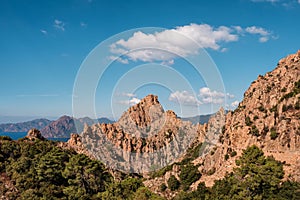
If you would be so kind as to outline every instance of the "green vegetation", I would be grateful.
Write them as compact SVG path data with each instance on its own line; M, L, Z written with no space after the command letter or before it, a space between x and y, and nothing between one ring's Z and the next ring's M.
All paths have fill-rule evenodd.
M150 176L152 177L150 178L160 177L166 174L166 172L171 171L174 165L184 166L184 165L188 164L195 159L199 157L200 152L202 145L202 143L196 145L194 145L188 149L184 157L181 162L176 162L172 164L162 168L162 169L152 172Z
M167 188L167 187L164 182L163 185L162 183L160 187L160 191L162 191L162 192L166 190Z
M251 120L249 116L248 115L245 119L245 123L247 126L251 126L253 122Z
M236 151L232 151L230 154L231 157L233 157L237 155L237 152Z
M277 132L275 127L272 127L270 131L270 137L273 141L274 140L278 137L279 134Z
M193 164L188 164L186 165L181 167L181 170L180 175L179 175L182 187L182 188L184 191L188 190L191 184L200 179L201 175L201 174L198 170L198 166L194 166Z
M30 199L118 199L162 199L144 187L140 179L128 178L119 182L115 182L112 177L103 164L96 160L92 160L83 154L78 154L70 150L65 150L57 147L55 142L51 141L42 141L38 139L34 141L30 141L23 139L16 141L12 141L9 137L0 137L0 173L1 177L5 176L13 185L17 189L10 191L8 190L0 177L0 195L4 195L9 199L27 200Z
M253 124L250 131L250 135L251 134L254 136L258 137L260 135L259 132L258 128L254 125Z
M124 199L135 200L158 200L163 198L153 193L143 185L141 178L134 178L127 175L122 181L114 181L111 175L100 161L92 160L82 154L78 154L70 150L65 150L57 147L55 142L51 141L43 141L39 140L31 141L24 139L17 141L13 141L7 137L0 137L0 194L9 199L25 200L30 199L79 199L86 200L91 199L120 200ZM179 180L173 174L167 182L167 185L163 184L159 187L162 192L168 188L173 191L179 191L178 195L173 199L300 199L300 184L292 181L283 181L283 164L277 161L272 157L265 157L262 151L257 146L252 146L247 148L236 162L238 168L234 169L233 173L227 174L223 179L216 181L212 188L208 188L201 182L196 191L189 191L190 185L201 178L201 174L198 170L198 166L194 166L191 162L185 163L176 163L180 165ZM5 180L10 182L15 189L9 190L4 182ZM194 150L199 148L197 144L189 153L190 158L195 155ZM230 150L228 156L235 156L237 152ZM215 169L208 170L208 175L215 174ZM271 131L276 129L272 128Z
M285 87L281 89L281 92L286 92L287 90Z
M227 154L225 154L224 159L227 160L229 159L229 155Z
M286 99L293 97L300 93L300 80L298 80L298 81L294 83L294 87L292 91L286 94L281 97L280 102L281 102Z
M180 183L177 178L173 175L171 175L167 182L168 184L168 186L171 191L175 191L176 190L180 187Z
M258 110L262 112L266 112L265 108L261 105L261 106L258 107Z
M261 149L255 146L251 146L246 149L236 163L239 167L234 169L234 172L226 175L226 177L221 180L216 181L212 188L206 188L204 183L198 185L197 191L189 192L180 192L175 198L175 200L184 199L224 199L228 200L233 199L292 199L300 199L300 184L295 182L287 181L282 180L284 175L283 168L283 164L277 161L272 157L265 157Z

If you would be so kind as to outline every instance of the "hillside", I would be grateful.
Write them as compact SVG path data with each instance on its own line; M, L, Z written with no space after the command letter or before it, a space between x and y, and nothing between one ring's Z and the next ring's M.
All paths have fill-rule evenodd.
M257 80L252 82L245 94L243 100L235 111L231 112L226 115L226 124L220 137L213 155L208 155L204 158L197 159L194 163L203 163L199 170L205 172L214 169L215 173L211 175L204 172L199 182L203 181L210 186L214 183L214 180L224 177L225 173L231 171L235 165L236 158L241 155L243 149L252 145L256 145L262 149L266 155L273 156L278 160L284 162L285 177L300 181L300 164L299 162L300 156L300 70L300 52L288 56L280 60L276 68L272 71L267 73L263 76L260 75Z
M44 137L49 138L69 138L71 133L78 133L82 132L85 123L86 124L91 125L95 123L104 123L108 124L114 122L106 118L100 118L96 120L94 120L88 117L80 118L77 119L72 117L68 116L65 115L54 121L53 121L46 126L41 129L41 131Z
M0 124L0 132L26 132L30 130L32 128L41 129L50 124L51 122L50 120L46 119L35 119L35 120L24 122L16 123L12 123Z

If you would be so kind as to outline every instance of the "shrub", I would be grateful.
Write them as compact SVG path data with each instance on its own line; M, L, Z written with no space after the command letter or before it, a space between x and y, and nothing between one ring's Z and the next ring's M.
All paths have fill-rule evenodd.
M259 136L259 131L255 125L254 124L251 128L250 133L254 136Z
M229 155L227 153L224 157L225 160L228 160L229 159Z
M265 110L265 109L262 105L258 107L258 110L262 112L266 111Z
M237 154L237 152L236 151L232 151L230 155L232 157L236 156Z
M253 123L252 122L249 116L248 115L245 119L245 122L247 126L249 126Z
M173 175L168 179L167 184L168 182L168 186L171 191L175 191L176 190L180 187L180 183L174 175Z
M214 167L210 169L207 173L208 176L209 174L209 176L214 174L216 172L216 168Z
M162 192L166 190L167 188L167 187L163 182L160 186L160 191L162 191Z
M286 105L283 105L282 110L282 112L284 112L288 110Z
M278 137L279 134L277 133L275 128L273 126L270 131L271 133L270 132L270 137L273 141L274 140Z
M300 109L300 100L298 100L295 105L295 109L298 110Z
M254 121L260 118L256 115L255 115L253 119Z
M189 164L185 166L182 166L181 168L181 172L179 176L181 181L183 191L184 190L188 190L190 185L196 181L200 179L201 175L201 174L198 169L198 166L194 166L193 164Z

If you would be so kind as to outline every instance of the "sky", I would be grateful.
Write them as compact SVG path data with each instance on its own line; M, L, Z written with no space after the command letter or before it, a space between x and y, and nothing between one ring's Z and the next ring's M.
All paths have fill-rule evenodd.
M33 1L1 0L0 5L0 86L0 123L22 121L40 117L44 117L53 119L63 115L98 117L108 117L116 120L129 106L139 102L141 98L151 93L157 95L165 110L172 109L180 116L191 116L216 112L221 106L233 110L243 98L243 93L258 76L274 69L281 58L300 49L300 31L299 27L300 11L300 0L256 0L204 1L193 0L185 1L170 1L166 0L138 1L131 0L123 1L86 0L46 1Z

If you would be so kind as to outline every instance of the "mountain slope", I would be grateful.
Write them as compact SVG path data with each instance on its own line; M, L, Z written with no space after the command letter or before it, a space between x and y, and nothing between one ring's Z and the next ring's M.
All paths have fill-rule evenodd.
M263 76L260 75L256 81L253 81L248 90L245 92L243 100L235 111L227 114L223 133L220 137L214 154L209 154L204 158L198 158L194 163L203 163L199 169L200 171L204 172L199 182L204 181L211 186L215 180L224 177L226 172L230 172L235 165L236 158L241 155L243 149L254 144L261 148L267 156L273 156L284 163L285 176L295 180L300 181L300 121L300 63L300 50L298 53L288 56L280 60L276 68L272 71L267 73ZM209 174L205 173L214 168L214 174Z
M154 167L159 168L166 165L172 161L176 160L188 147L197 135L198 127L190 122L186 122L177 117L173 111L165 111L159 102L157 96L153 95L148 95L137 104L129 108L121 117L118 121L112 124L95 124L91 126L86 126L81 134L82 142L96 158L100 159L111 167L122 171L137 172L141 173L149 171Z
M36 120L26 121L28 122L12 123L0 124L0 132L26 132L33 128L40 129L41 129L50 124L51 122L50 120L46 119L34 119Z
M80 118L78 119L68 116L65 115L54 121L53 121L46 126L41 129L41 131L44 137L49 138L69 138L71 133L78 133L82 132L85 123L86 124L91 125L95 123L110 123L114 122L112 121L107 118L100 118L96 120L94 120L88 117Z

